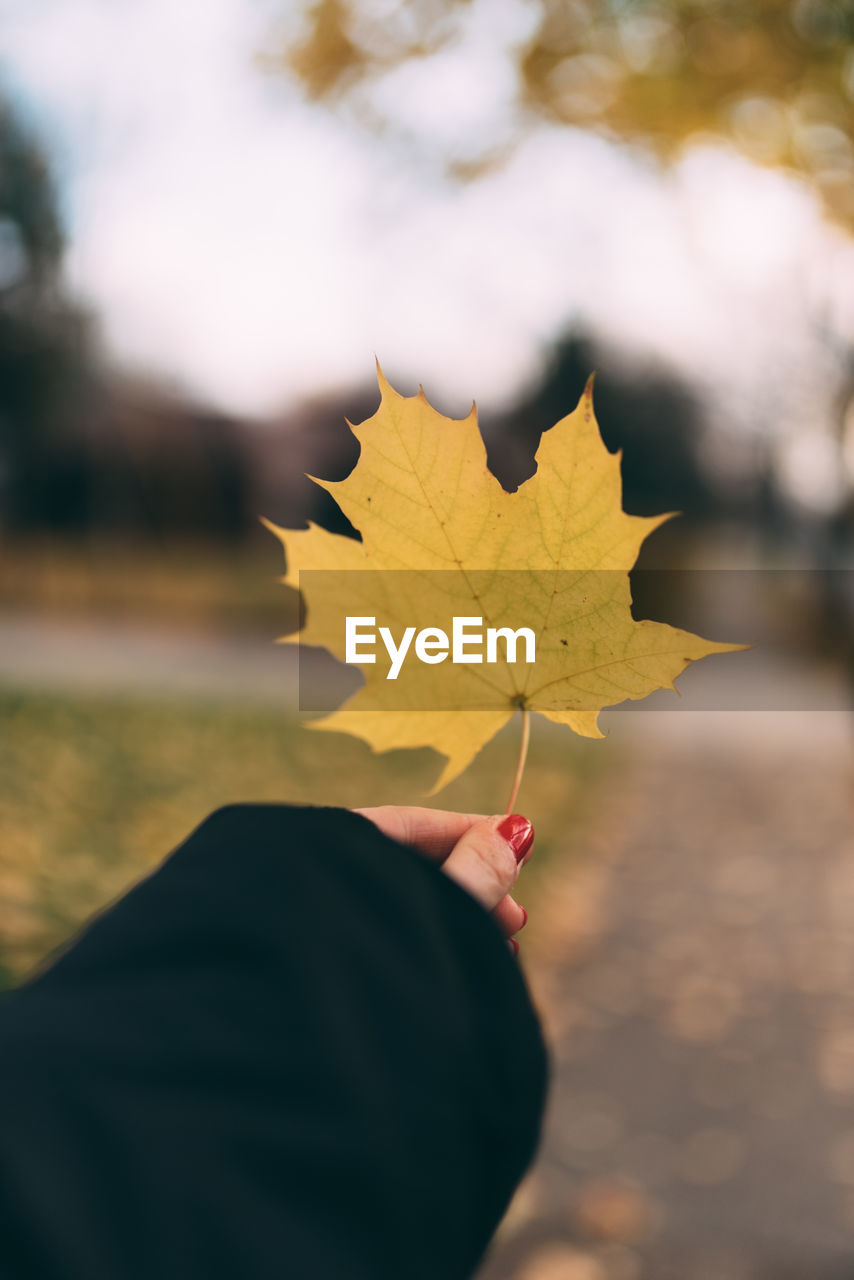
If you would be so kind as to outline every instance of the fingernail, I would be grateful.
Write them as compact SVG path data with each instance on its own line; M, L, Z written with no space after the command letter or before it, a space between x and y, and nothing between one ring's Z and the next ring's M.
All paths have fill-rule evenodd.
M503 819L497 828L498 833L507 841L514 853L518 863L522 860L531 847L534 837L533 827L529 820L520 814L513 814Z
M509 939L511 948L513 952L514 957L518 956L519 950L519 945L515 938Z
M520 905L520 909L523 914L523 920L520 929L524 928L527 922L528 918L528 914L525 908Z

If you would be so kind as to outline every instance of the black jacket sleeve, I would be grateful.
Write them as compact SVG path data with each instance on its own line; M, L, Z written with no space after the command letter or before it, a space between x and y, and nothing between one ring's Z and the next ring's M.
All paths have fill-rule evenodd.
M471 1275L534 1151L544 1102L546 1063L541 1034L519 970L491 916L435 866L348 811L262 805L226 807L210 816L160 868L100 916L38 977L5 997L0 1007L0 1275L31 1280L283 1280L453 1280Z

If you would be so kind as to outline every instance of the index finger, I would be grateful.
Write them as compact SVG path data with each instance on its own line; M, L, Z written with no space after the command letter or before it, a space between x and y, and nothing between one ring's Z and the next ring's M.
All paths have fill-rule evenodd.
M415 806L393 806L389 805L352 810L370 820L385 834L391 838L414 848L432 860L441 863L449 854L459 840L472 825L489 815L462 813Z

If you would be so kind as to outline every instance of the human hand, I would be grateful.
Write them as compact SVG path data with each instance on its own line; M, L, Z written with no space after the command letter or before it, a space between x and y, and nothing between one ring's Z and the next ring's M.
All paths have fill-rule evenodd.
M381 806L354 810L371 821L385 834L426 856L478 900L492 915L510 941L514 954L518 952L518 944L512 936L523 928L528 914L509 893L523 867L530 858L534 834L531 823L520 815L483 816L412 806Z

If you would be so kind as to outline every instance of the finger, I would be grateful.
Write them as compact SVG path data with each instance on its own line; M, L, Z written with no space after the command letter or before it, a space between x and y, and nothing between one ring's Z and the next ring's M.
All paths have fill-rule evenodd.
M521 863L527 860L533 840L533 828L531 823L519 814L506 817L498 816L474 822L456 844L443 865L443 870L491 911L499 904L515 883Z
M384 834L401 843L411 846L432 860L442 862L449 854L458 841L473 824L484 819L484 815L460 813L415 806L394 806L390 805L353 810L372 821Z
M518 933L524 926L527 921L527 912L508 893L495 907L492 914L498 925L508 937Z

